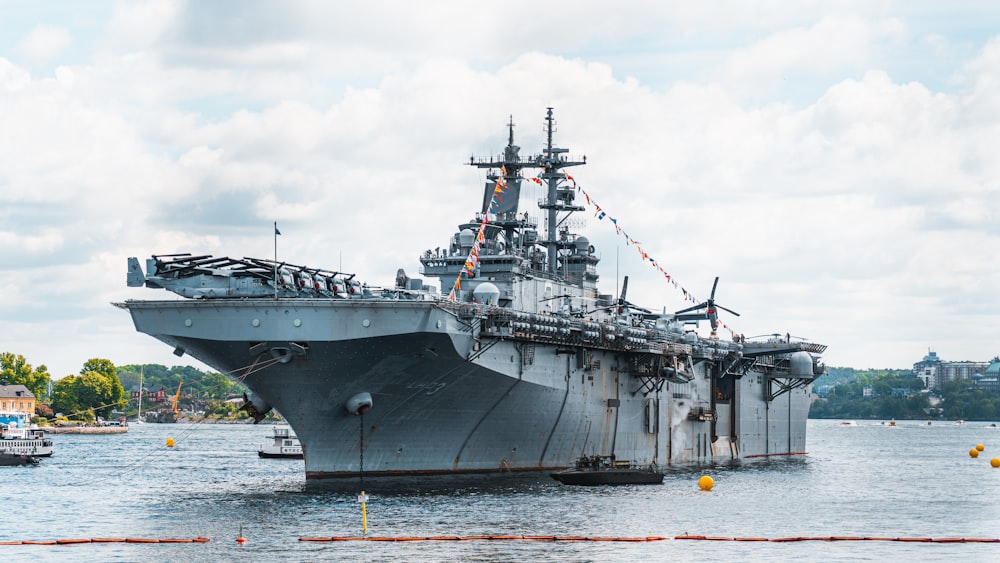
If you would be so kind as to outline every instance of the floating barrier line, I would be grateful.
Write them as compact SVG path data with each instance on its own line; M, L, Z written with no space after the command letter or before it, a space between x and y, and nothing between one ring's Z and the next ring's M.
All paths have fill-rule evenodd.
M0 541L0 545L75 545L93 543L117 543L150 544L191 543L207 543L211 541L208 537L200 537L194 538L86 538L68 539L46 540Z
M579 541L602 542L648 542L669 540L710 541L772 542L779 543L784 542L823 541L827 542L842 541L914 542L929 543L1000 543L1000 538L982 538L946 537L942 538L920 537L884 537L836 536L779 537L775 538L690 535L666 536L610 537L533 535L477 535L475 536L407 536L403 537L383 536L361 537L356 536L302 537L298 540L302 542L385 541L533 541L568 542Z

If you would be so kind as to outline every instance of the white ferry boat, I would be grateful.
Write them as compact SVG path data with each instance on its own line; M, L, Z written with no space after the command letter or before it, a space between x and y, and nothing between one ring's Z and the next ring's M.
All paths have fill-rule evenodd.
M20 412L0 412L0 454L12 454L39 457L48 457L52 455L54 450L53 440L44 436L44 431L31 423L29 414Z
M285 425L274 425L273 430L272 442L262 444L259 448L258 455L262 458L276 458L303 459L303 452L301 444L289 426Z

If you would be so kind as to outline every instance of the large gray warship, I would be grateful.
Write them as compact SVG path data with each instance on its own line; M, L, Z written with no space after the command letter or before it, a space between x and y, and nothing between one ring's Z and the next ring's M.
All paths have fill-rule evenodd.
M285 417L304 446L306 479L390 475L435 475L553 470L570 466L582 456L608 456L656 467L805 453L810 384L825 371L819 357L826 346L775 335L761 338L717 337L718 311L714 286L709 300L673 313L655 313L627 301L627 276L618 295L598 292L597 255L586 237L570 232L566 218L586 208L576 203L576 183L563 169L586 164L553 144L554 121L551 107L545 117L547 140L541 154L521 157L510 123L508 144L500 156L470 159L469 165L486 170L487 179L481 210L455 233L445 247L424 251L419 273L440 283L434 287L399 270L393 287L372 287L345 273L264 259L155 254L142 270L137 258L129 258L128 285L166 289L189 299L131 300L115 304L130 311L135 328L244 383L251 391L243 406L258 422L272 407ZM548 193L538 204L544 223L518 208L522 181L538 181ZM698 335L698 322L709 321L711 336Z

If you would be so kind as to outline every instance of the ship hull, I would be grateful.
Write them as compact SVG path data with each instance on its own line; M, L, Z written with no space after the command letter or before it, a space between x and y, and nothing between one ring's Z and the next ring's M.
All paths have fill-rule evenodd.
M241 381L260 399L286 417L303 446L307 479L387 475L420 475L538 471L569 467L582 455L612 455L651 465L702 463L804 452L808 385L769 398L769 377L752 369L740 377L724 399L714 389L707 362L693 362L694 377L689 383L661 382L656 387L629 371L626 353L598 348L582 348L589 361L580 362L581 349L515 338L485 338L476 332L477 324L429 301L243 299L239 300L127 301L136 328ZM370 394L373 407L360 417L348 411L347 402L362 392Z

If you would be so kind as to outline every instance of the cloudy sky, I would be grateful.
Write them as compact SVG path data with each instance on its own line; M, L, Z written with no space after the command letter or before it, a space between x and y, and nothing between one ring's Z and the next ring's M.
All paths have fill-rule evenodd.
M506 1L484 9L467 2L170 1L102 2L0 0L0 350L20 354L61 378L96 356L116 363L200 364L135 331L128 314L110 303L169 294L125 285L126 258L183 252L267 258L273 255L272 222L279 224L279 259L352 272L372 285L392 284L397 267L415 276L421 251L443 245L481 203L483 171L463 165L470 157L500 152L511 116L523 154L540 150L545 108L555 107L557 143L590 163L574 171L578 184L695 297L704 299L718 275L717 302L742 314L721 320L746 336L787 332L829 345L827 365L861 368L909 367L931 348L946 360L988 360L1000 352L1000 4L987 1L674 2L622 0L613 3ZM655 310L678 310L690 304L609 225L588 212L577 222L601 253L602 288L609 294L628 273L630 299Z

